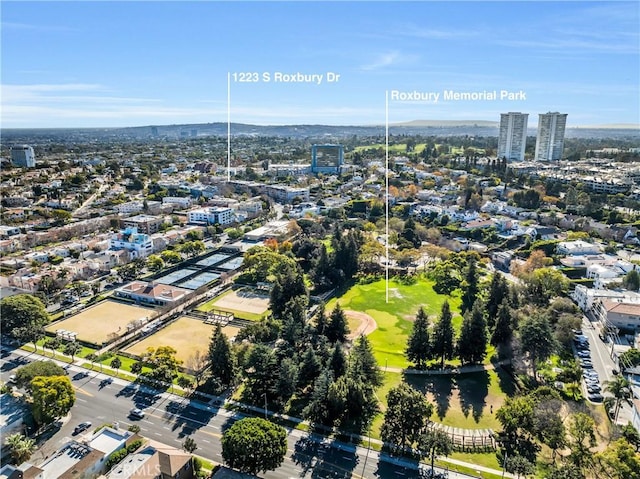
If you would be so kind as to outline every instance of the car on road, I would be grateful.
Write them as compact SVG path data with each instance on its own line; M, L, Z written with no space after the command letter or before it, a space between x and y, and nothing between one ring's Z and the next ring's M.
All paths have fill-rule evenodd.
M8 381L10 383L16 383L16 376L17 375L13 374L9 376Z
M76 435L88 429L93 425L90 421L86 421L77 425L74 429L73 434Z
M145 417L145 412L142 410L138 408L135 408L131 410L129 414L131 418L141 419Z

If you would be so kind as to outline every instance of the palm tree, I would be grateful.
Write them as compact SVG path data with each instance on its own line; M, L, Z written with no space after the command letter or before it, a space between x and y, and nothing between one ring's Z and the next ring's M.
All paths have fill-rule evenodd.
M615 377L611 380L604 382L605 386L604 391L610 393L614 396L615 400L615 408L614 421L617 421L618 415L620 408L622 399L627 399L630 395L630 385L627 379L620 375Z
M119 369L122 365L120 358L116 357L111 361L110 366L110 367L116 370L116 376L117 378L118 374Z
M10 447L11 454L17 466L28 460L36 449L36 444L35 440L24 436L18 433L10 435L6 438L5 443Z

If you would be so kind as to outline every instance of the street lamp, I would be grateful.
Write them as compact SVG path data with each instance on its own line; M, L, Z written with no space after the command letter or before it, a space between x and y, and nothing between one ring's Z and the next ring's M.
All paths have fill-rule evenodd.
M264 402L264 408L265 420L269 419L268 418L267 411L267 396L266 391L264 394L263 392Z

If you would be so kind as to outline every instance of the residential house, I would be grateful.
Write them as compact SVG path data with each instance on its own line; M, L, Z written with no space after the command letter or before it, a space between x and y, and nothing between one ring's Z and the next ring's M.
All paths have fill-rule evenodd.
M121 462L112 469L106 476L103 476L99 479L190 479L194 478L191 455L183 451L155 441L149 441L145 447L138 451L129 455Z
M594 302L593 311L594 315L603 325L612 326L625 331L640 331L640 302L623 302L599 298Z

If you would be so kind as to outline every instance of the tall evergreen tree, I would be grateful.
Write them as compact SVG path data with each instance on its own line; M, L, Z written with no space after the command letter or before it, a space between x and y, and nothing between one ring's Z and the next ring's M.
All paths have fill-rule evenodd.
M454 344L454 331L452 323L452 315L450 309L449 303L445 300L442 306L440 317L434 326L432 352L435 357L441 359L441 368L444 368L445 359L452 359L455 351Z
M303 417L313 423L328 426L332 426L335 418L331 411L329 403L329 392L330 388L333 383L333 376L330 370L325 369L315 381L312 393L308 404L303 411Z
M491 344L495 346L508 343L511 339L513 334L512 325L512 320L511 311L508 304L507 297L502 300L497 311L495 326L492 333L491 340Z
M211 375L219 381L223 386L229 386L233 381L235 377L235 360L231 346L227 337L222 331L221 325L217 324L214 330L209 346L209 368Z
M420 307L413 325L413 329L407 341L407 348L405 353L408 359L415 364L420 370L425 366L426 362L432 355L429 333L429 324L427 316L423 308Z
M325 334L331 343L340 342L345 342L349 333L346 316L339 303L337 303L335 308L330 315L329 323L327 326Z
M476 300L478 293L478 275L476 262L474 258L470 256L468 266L466 270L465 277L463 284L463 290L461 306L461 310L463 314L471 310Z
M243 395L245 395L247 400L257 405L263 404L266 396L266 401L277 401L279 394L279 384L280 366L277 358L273 350L266 345L258 344L252 348L247 358L245 372L247 378L246 385Z
M322 371L322 365L313 348L309 347L302 355L298 378L298 388L303 389L314 382Z
M366 384L377 388L381 386L383 382L383 375L376 361L371 344L366 336L361 335L356 341L350 353L348 371L348 375L354 378L358 378Z
M334 378L338 378L342 376L346 373L347 369L347 359L343 348L341 343L336 343L329 360L329 364L328 366L333 375Z
M475 304L471 312L466 314L463 320L461 332L458 342L458 355L462 363L481 363L486 355L487 335L486 328L486 324L483 313L478 304Z
M489 289L489 294L486 305L487 323L489 329L493 329L496 321L499 307L505 298L508 298L509 291L507 282L503 275L496 271L492 278Z
M326 304L322 303L318 306L318 310L316 316L316 321L315 325L317 334L321 335L325 335L325 332L328 324L328 320L325 309L325 305Z

